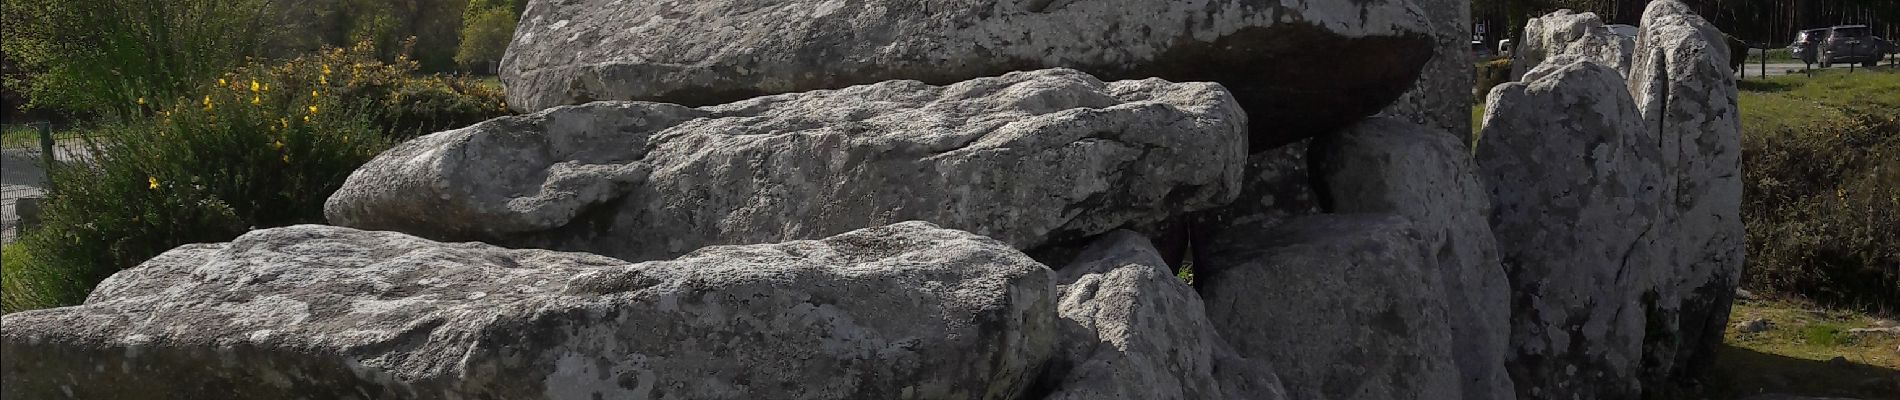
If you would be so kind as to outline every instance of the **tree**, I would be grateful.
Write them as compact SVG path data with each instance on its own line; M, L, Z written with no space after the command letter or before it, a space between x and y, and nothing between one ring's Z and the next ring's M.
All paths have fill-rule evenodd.
M267 23L268 0L4 0L4 37L0 37L0 50L5 52L7 61L16 63L23 74L7 78L7 86L27 92L31 107L101 115L129 115L191 93L257 53L273 25Z
M472 0L464 14L464 26L461 33L461 42L455 57L456 62L467 68L482 72L493 72L489 67L501 59L512 37L517 21L518 15L517 7L508 0Z

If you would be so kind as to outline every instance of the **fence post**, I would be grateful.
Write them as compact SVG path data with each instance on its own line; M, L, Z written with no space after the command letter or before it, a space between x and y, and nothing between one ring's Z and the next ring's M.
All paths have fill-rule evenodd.
M47 188L50 190L53 188L53 170L58 162L55 154L56 144L52 131L52 122L42 122L38 124L38 132L39 136Z

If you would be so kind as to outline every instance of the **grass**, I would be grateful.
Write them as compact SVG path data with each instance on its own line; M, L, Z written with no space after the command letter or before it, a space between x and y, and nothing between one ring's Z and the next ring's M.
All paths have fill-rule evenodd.
M1883 317L1848 309L1829 309L1797 300L1738 301L1730 317L1731 329L1725 335L1726 343L1719 353L1709 386L1717 399L1737 398L1758 393L1777 393L1813 396L1841 396L1870 399L1891 399L1900 389L1900 336L1888 334L1851 334L1850 329L1874 326ZM1742 334L1733 329L1734 324L1756 319L1769 320L1768 330ZM1828 361L1836 357L1845 358L1845 363L1836 364Z
M38 148L40 142L37 128L31 127L24 125L6 125L4 129L0 129L0 148Z
M1878 106L1890 109L1900 108L1900 70L1889 68L1875 68L1852 72L1836 69L1819 71L1812 77L1797 75L1776 76L1765 79L1752 79L1739 82L1743 125L1746 132L1765 132L1806 127L1819 122L1844 118L1841 109L1850 106Z

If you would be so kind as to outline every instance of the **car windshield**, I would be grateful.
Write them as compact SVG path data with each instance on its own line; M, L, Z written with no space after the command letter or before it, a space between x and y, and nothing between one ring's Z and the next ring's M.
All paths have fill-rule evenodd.
M1856 27L1852 28L1838 28L1833 30L1833 34L1835 37L1848 38L1869 36L1870 32L1870 28L1864 27Z

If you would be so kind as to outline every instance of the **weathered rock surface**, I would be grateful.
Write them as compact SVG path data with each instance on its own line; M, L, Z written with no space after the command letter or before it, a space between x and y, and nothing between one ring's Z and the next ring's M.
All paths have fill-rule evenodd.
M1249 155L1244 177L1241 182L1239 194L1232 203L1193 215L1191 219L1194 243L1206 243L1212 240L1212 233L1238 226L1276 226L1290 219L1322 212L1319 197L1311 181L1308 158L1311 144L1309 140L1290 144L1268 151Z
M1610 67L1565 55L1531 70L1523 81L1502 85L1490 96L1475 156L1494 205L1491 222L1512 290L1512 345L1516 348L1507 363L1521 399L1640 398L1639 376L1644 334L1643 295L1652 283L1660 207L1664 207L1660 155L1654 145L1657 136L1646 128L1623 86L1623 77Z
M1283 1L1012 0L1004 1L791 0L765 3L740 0L669 2L594 0L530 0L501 66L511 105L525 112L598 100L649 100L695 105L717 104L763 95L835 88L900 79L943 84L1020 70L1061 67L1078 69L1111 80L1157 77L1177 81L1218 81L1234 92L1257 125L1251 141L1256 150L1331 131L1381 110L1411 88L1433 53L1432 30L1415 0Z
M872 399L905 398L1008 399L1027 391L1057 342L1052 272L999 242L918 222L856 231L819 241L706 248L677 260L636 264L594 255L432 242L408 235L321 226L300 226L251 232L230 243L184 246L106 280L84 306L6 314L0 364L5 398L104 398L707 399Z
M1513 78L1521 78L1524 74L1549 60L1564 55L1570 55L1608 66L1624 75L1629 75L1636 46L1635 38L1619 35L1610 30L1594 12L1577 13L1568 9L1563 9L1528 21L1524 30L1524 40L1513 54Z
M1454 359L1444 294L1423 236L1401 217L1386 215L1326 215L1298 218L1278 228L1239 227L1217 234L1204 259L1196 259L1197 280L1206 277L1201 289L1212 325L1244 356L1269 360L1293 399L1462 399L1458 367Z
M325 206L331 223L367 229L396 230L433 238L476 239L510 246L584 251L632 260L664 259L705 245L766 243L822 237L854 229L908 220L923 220L995 238L1023 250L1229 203L1237 193L1245 158L1245 115L1220 85L1149 80L1104 83L1074 70L1045 70L978 79L942 87L906 81L759 98L720 106L691 108L667 104L602 102L489 121L471 127L422 137L384 153L357 171Z
M1050 376L1059 378L1047 399L1103 400L1126 399L1285 399L1285 394L1267 362L1241 357L1216 334L1206 316L1200 296L1172 273L1163 259L1141 234L1117 229L1088 246L1075 261L1058 271L1061 293L1057 311L1062 319L1060 349L1051 365Z
M1437 267L1425 272L1436 274L1443 283L1457 365L1463 379L1462 388L1466 399L1514 399L1514 387L1504 367L1510 336L1510 289L1499 259L1498 246L1488 221L1492 206L1463 137L1393 118L1375 118L1362 121L1341 134L1316 140L1314 171L1328 210L1335 213L1390 213L1414 220Z
M1740 211L1742 193L1740 127L1737 91L1723 34L1678 0L1652 1L1644 15L1639 47L1628 87L1651 130L1660 133L1656 139L1663 157L1664 218L1656 236L1667 250L1662 261L1669 267L1657 270L1658 298L1649 311L1652 324L1644 352L1654 358L1649 364L1666 368L1650 371L1652 379L1682 380L1700 375L1711 363L1727 320L1744 263L1743 228Z
M1417 3L1429 24L1434 45L1434 57L1426 64L1415 86L1381 114L1405 119L1463 139L1472 130L1469 106L1476 77L1470 72L1475 61L1471 48L1472 32L1471 6L1469 0L1412 0Z

